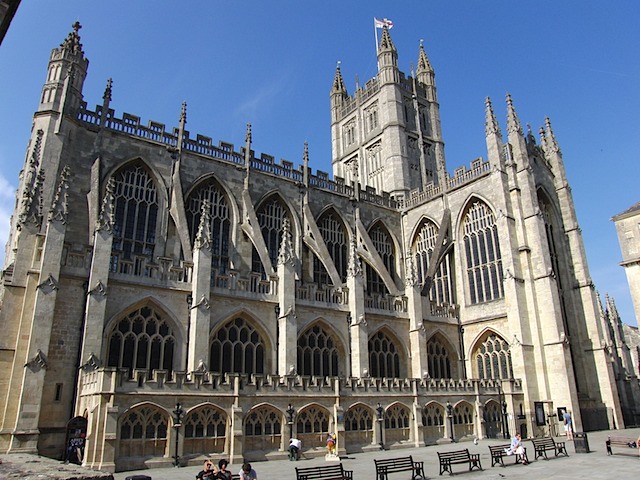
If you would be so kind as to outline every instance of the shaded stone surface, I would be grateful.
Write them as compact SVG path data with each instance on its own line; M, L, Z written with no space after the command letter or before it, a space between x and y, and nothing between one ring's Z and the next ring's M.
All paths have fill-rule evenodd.
M113 475L109 473L89 469L73 464L65 464L57 460L30 454L10 454L0 456L0 479L7 479L36 480L113 480Z

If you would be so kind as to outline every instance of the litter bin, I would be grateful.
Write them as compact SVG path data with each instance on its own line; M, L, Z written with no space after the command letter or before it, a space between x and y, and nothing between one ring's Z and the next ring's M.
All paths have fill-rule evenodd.
M589 453L590 451L588 441L587 433L583 432L574 432L573 437L574 435L574 441L575 453Z

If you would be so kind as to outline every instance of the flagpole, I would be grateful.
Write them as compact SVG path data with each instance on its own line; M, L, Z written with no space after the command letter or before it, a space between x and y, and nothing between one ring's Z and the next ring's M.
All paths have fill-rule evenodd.
M377 29L376 20L374 16L374 26L375 38L376 52L376 56L377 56L379 52L378 51L379 46L378 44Z

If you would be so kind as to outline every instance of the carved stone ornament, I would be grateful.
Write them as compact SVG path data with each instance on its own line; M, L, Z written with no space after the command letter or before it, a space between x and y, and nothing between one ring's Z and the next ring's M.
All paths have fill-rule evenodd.
M95 287L88 292L90 295L94 295L94 294L102 296L106 296L107 294L107 287L100 281L99 280Z
M206 298L204 294L203 294L199 302L191 307L192 309L196 309L197 308L202 307L208 310L210 309L210 303L208 299Z
M34 373L42 369L46 369L48 365L46 357L42 351L38 349L36 354L29 362L24 365L28 368Z
M48 294L54 291L59 289L58 284L54 277L50 273L49 276L41 283L37 286L37 288L42 290L44 294Z
M195 372L200 373L206 373L208 370L207 366L203 359L200 359L198 365L195 370Z
M82 370L86 372L94 371L100 367L101 363L100 359L92 352L91 352L87 360L81 367Z

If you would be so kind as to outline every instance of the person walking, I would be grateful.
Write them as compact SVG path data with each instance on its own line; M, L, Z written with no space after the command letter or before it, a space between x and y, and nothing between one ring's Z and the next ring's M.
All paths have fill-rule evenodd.
M567 437L568 442L573 440L573 436L572 419L571 414L565 410L563 410L563 419L564 427Z

